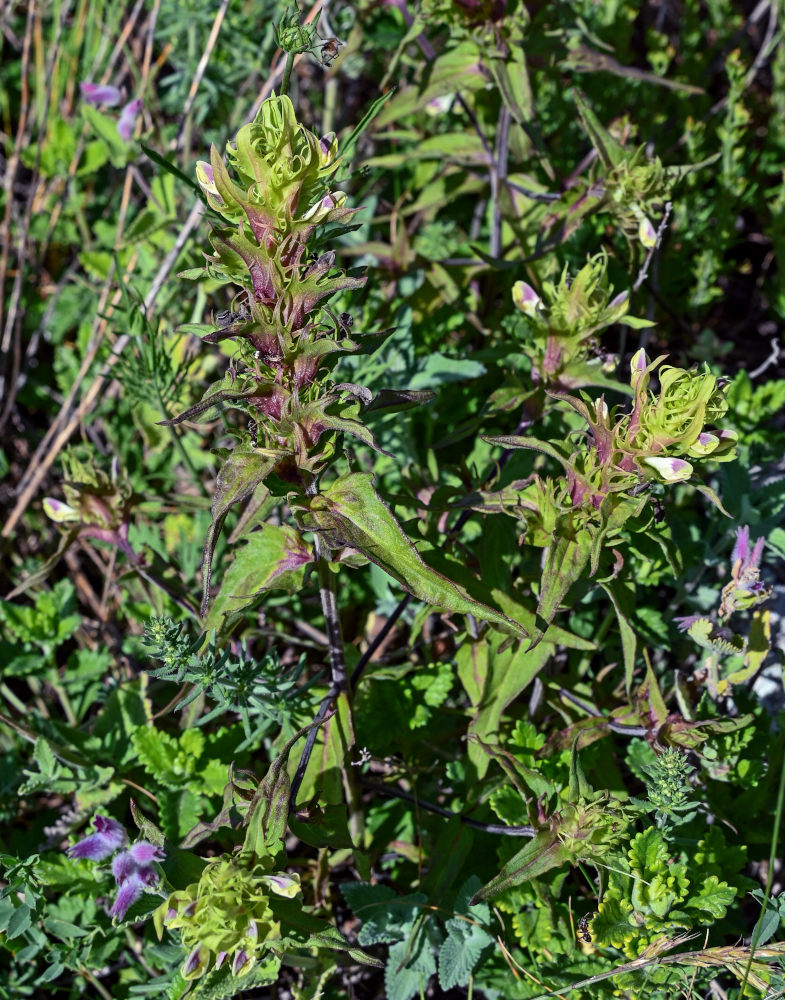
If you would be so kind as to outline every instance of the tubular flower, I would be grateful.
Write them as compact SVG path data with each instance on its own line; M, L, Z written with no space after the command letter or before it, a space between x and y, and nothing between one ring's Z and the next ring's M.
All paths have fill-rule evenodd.
M737 529L737 536L732 555L731 581L723 588L720 615L726 617L735 611L749 609L765 602L771 596L771 588L766 586L760 579L759 565L765 542L764 538L759 538L750 548L750 526L743 526Z
M96 814L94 821L96 832L66 849L68 856L74 858L101 861L115 854L111 867L112 874L118 887L118 893L109 913L111 917L123 920L128 909L143 893L146 887L156 886L159 876L153 867L154 863L162 861L164 857L163 849L143 840L137 842L118 854L114 853L127 844L128 838L125 828L118 821Z
M95 833L90 835L66 849L66 854L72 858L96 861L104 860L125 844L127 840L127 835L123 826L111 818L97 814L94 818Z

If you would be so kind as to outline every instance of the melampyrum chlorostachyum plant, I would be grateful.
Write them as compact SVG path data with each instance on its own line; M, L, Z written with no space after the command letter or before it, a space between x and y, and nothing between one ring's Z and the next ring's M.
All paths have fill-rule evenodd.
M472 599L461 587L426 566L365 473L344 473L325 485L324 473L336 473L338 435L350 434L372 449L380 450L361 415L375 409L392 409L428 400L430 393L382 391L375 399L364 387L334 381L330 371L340 355L368 349L352 331L351 315L335 316L326 303L334 294L360 288L367 278L336 269L334 250L315 249L347 223L357 210L346 205L346 195L331 186L340 159L335 136L318 137L298 121L288 95L267 98L254 121L242 127L227 149L226 164L216 149L197 168L197 178L212 209L229 225L215 227L211 237L213 252L204 271L212 278L242 286L231 313L204 337L209 344L235 339L240 349L223 381L209 389L201 401L174 419L176 423L228 405L248 417L235 448L223 451L204 554L202 614L208 610L211 568L216 541L231 506L253 499L255 507L268 494L285 497L298 529L296 553L290 544L280 565L259 572L254 594L274 584L274 577L299 564L339 560L348 547L382 566L418 598L447 610L474 615L520 634L521 629L492 608ZM304 529L315 532L313 545L301 541Z
M247 542L226 571L212 613L219 628L222 613L235 610L269 588L302 584L302 569L316 568L329 645L332 684L319 719L340 765L350 834L356 846L362 846L363 820L347 757L353 742L352 710L334 578L339 567L360 557L377 563L418 599L447 611L469 614L521 637L524 629L427 565L377 492L371 474L348 471L339 449L340 435L350 434L371 449L380 449L361 416L372 409L392 409L428 400L430 393L383 391L376 397L359 385L336 382L331 371L340 355L365 350L348 313L336 316L326 304L334 295L362 288L366 276L337 269L335 252L325 247L357 211L333 182L340 158L335 135L320 138L299 121L289 96L279 93L264 101L254 121L243 126L226 148L226 159L213 147L209 161L197 165L197 178L209 205L222 222L214 224L206 269L186 273L241 286L231 309L203 337L211 345L234 339L239 348L225 377L172 423L194 418L217 408L232 408L245 416L244 425L236 430L236 446L218 452L221 459L203 561L203 617L211 611L211 574L216 541L232 506L247 503L237 536ZM233 955L231 973L242 972L251 944L270 930L269 905L284 906L255 863L238 870L235 860L208 867L202 879L173 896L158 922L180 932L190 955L183 975L197 976ZM285 758L276 761L281 786L262 787L262 795L283 822L294 808L308 750L291 788L285 774ZM255 913L255 928L225 928L234 893ZM270 524L257 515L270 495L279 499L289 524ZM326 715L330 700L341 723L332 729ZM305 44L294 31L293 45Z
M621 552L626 531L649 531L661 515L652 502L653 490L688 481L722 509L720 501L709 487L696 479L693 461L729 461L736 457L736 433L714 427L726 412L726 383L708 370L694 371L663 365L664 355L651 362L642 348L632 357L630 383L632 407L608 407L603 394L598 399L572 395L562 387L566 372L561 359L577 360L576 372L564 381L588 384L583 343L612 317L635 325L635 321L625 316L627 299L623 293L611 300L602 280L603 260L598 258L583 269L572 283L564 275L558 286L548 286L546 303L527 283L517 283L512 298L532 326L531 355L535 375L550 384L546 391L553 403L566 405L582 417L586 427L575 448L564 442L556 443L519 435L485 437L487 441L510 449L521 448L538 451L559 463L564 473L557 477L535 474L487 497L488 509L507 511L524 523L526 542L546 549L536 611L545 626L552 621L570 587L588 570L595 577L603 555L610 555L616 564L600 577L620 610L612 591L625 563ZM628 645L626 656L627 685L632 683L633 655ZM651 375L659 368L659 391L650 390Z

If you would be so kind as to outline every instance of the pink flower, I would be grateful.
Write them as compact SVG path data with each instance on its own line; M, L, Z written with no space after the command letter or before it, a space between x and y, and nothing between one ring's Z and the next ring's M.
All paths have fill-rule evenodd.
M95 832L67 849L66 852L69 857L79 859L87 859L95 861L104 860L125 844L127 837L126 831L122 825L111 818L100 815L94 817Z
M120 103L121 97L121 93L118 88L110 85L103 85L90 82L85 82L80 84L80 88L83 98L90 104L94 106L102 104L108 106L114 106Z
M117 130L122 139L127 142L132 138L134 131L137 117L143 106L143 102L141 98L136 98L127 103L122 110L117 125Z
M151 865L164 859L164 849L142 839L114 857L110 867L119 891L108 915L122 921L128 909L142 894L146 886L154 886L158 881L158 874ZM126 845L128 839L124 827L116 821L97 814L94 821L96 832L68 848L66 852L70 857L102 861Z

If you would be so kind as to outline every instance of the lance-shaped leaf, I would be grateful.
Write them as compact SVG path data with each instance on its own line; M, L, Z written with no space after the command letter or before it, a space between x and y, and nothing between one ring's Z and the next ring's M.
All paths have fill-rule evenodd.
M214 408L219 407L223 404L241 400L264 394L265 386L260 386L254 381L246 380L236 385L232 382L231 377L227 375L222 382L209 388L201 400L176 417L158 422L161 426L173 426L198 416L203 417Z
M203 596L201 610L202 617L206 614L210 593L210 578L212 561L216 543L226 517L232 505L248 499L259 485L273 469L281 457L279 453L260 449L252 452L237 451L230 455L218 474L212 508L212 521L207 533L203 554L202 566L203 580Z
M572 467L568 456L561 453L552 443L529 437L513 435L500 435L494 436L480 435L481 439L487 443L508 449L519 449L534 450L554 459L562 465L566 471L571 471Z
M621 584L606 582L601 585L611 600L617 619L622 647L625 671L625 683L628 694L631 690L637 651L637 635L631 623L630 618L634 609L634 590Z
M250 536L234 557L233 562L222 578L220 592L213 605L206 628L219 628L223 617L248 606L262 592L272 589L284 590L291 594L301 589L306 566L314 559L311 550L297 531L287 526L261 524Z
M580 94L576 90L574 98L582 125L596 150L601 161L607 170L617 166L625 156L624 148L616 141L602 124Z
M560 840L557 833L551 830L542 830L506 863L500 873L472 897L469 905L475 905L481 901L495 898L507 889L522 884L570 861L572 856L569 850Z
M542 573L537 614L544 625L549 625L558 611L560 605L568 590L582 575L589 562L592 548L592 536L588 530L579 530L573 538L565 534L558 534L558 527L557 534L547 548L545 562ZM540 625L532 635L531 649L541 641L545 631Z
M320 531L329 547L338 548L347 545L356 549L394 578L416 598L449 612L474 615L478 618L520 635L527 634L521 626L496 610L474 599L460 586L434 570L426 564L388 507L377 494L370 474L354 473L339 478L324 492L313 498L310 507L311 522L315 530Z
M375 411L399 411L429 402L436 397L436 393L430 390L401 389L403 390L381 389L363 409L364 414Z

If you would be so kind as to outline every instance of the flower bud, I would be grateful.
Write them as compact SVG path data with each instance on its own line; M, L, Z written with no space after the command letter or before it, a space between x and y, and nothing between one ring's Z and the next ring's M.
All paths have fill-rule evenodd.
M43 507L45 515L57 523L79 522L81 518L78 511L65 502L47 496L43 501Z
M523 281L519 281L514 284L512 293L514 304L525 313L530 316L534 316L542 305L542 299L530 285Z
M719 444L719 440L717 436L708 432L701 432L696 440L688 450L687 453L690 457L701 458L706 457L714 452L717 448Z
M656 245L657 239L657 234L650 220L645 215L640 219L638 234L641 244L647 249L651 249Z
M693 467L689 462L681 459L665 456L652 456L641 459L645 464L655 471L662 481L669 483L674 483L684 481L692 475Z
M94 106L100 105L115 106L121 101L121 91L117 87L109 85L102 85L89 82L80 83L80 88L83 98L90 104Z

